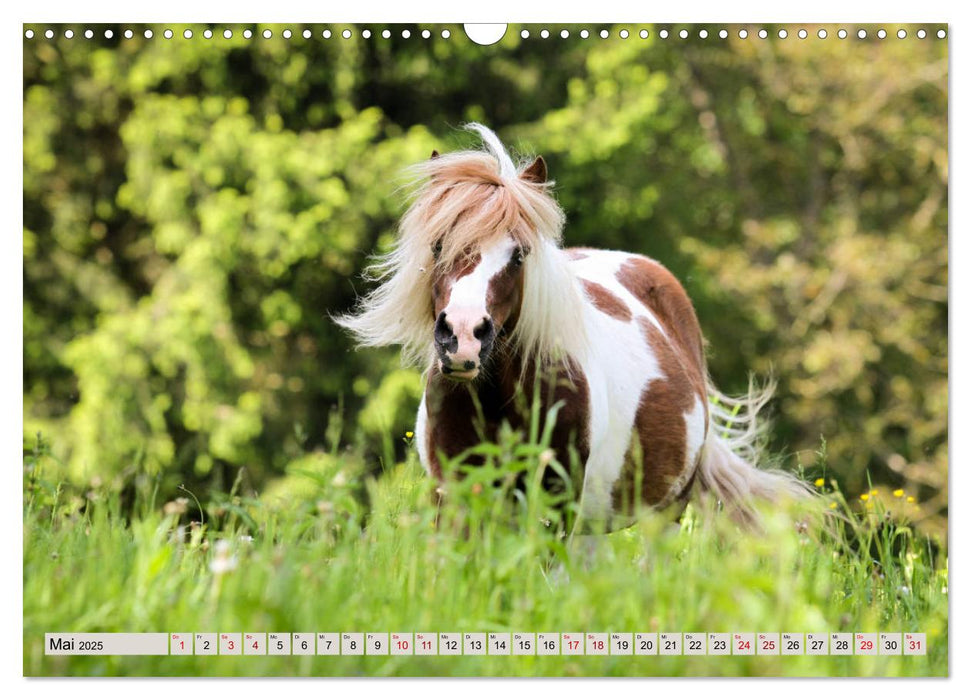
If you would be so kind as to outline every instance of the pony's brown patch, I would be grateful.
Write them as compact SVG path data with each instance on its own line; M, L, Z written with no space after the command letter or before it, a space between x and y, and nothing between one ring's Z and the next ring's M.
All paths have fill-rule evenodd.
M570 458L570 447L576 448L580 470L585 467L590 451L590 394L587 380L580 367L572 366L570 379L565 378L565 372L557 372L554 386L547 385L544 412L558 402L562 402L551 438L551 445L560 463L569 469L571 465Z
M628 323L632 317L630 309L626 303L603 285L586 279L581 279L585 293L597 309L611 317Z
M642 317L637 320L645 339L657 358L663 377L650 382L642 393L635 418L633 443L613 493L613 504L616 511L631 513L639 500L648 505L668 504L673 498L689 491L686 485L697 465L687 463L687 440L685 414L691 410L698 393L691 373L679 356L679 351L649 319Z
M684 364L696 393L704 399L706 391L706 364L704 354L704 342L696 314L690 300L682 286L670 271L658 263L645 257L637 256L628 259L619 269L616 276L619 282L651 311L688 361Z
M429 372L426 390L427 425L426 436L430 472L437 480L444 478L439 452L450 460L483 440L496 441L503 421L507 421L513 430L528 431L532 395L524 396L523 388L533 386L536 371L531 364L523 373L520 359L518 355L509 358L486 380L470 385L457 384L448 380L435 367ZM552 434L550 446L558 462L569 470L571 466L571 453L575 450L579 468L584 467L590 451L589 418L589 387L585 377L578 367L572 367L571 378L566 380L565 368L561 367L540 380L540 415L545 417L552 406L561 403ZM551 468L543 476L543 486L554 491L566 488ZM466 460L469 465L482 464L482 457L473 455Z
M523 297L524 272L522 266L515 266L510 263L502 270L493 276L488 285L486 301L486 307L497 329L503 329L506 333L511 333L518 319Z

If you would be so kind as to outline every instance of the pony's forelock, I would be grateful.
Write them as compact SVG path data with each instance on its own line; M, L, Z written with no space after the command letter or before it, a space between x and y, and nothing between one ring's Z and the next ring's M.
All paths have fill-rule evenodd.
M579 361L586 343L577 311L583 301L578 285L559 247L565 216L550 192L552 183L536 183L520 177L528 163L517 168L494 133L480 124L471 124L466 127L477 132L489 149L453 152L426 160L408 168L412 203L399 223L399 235L390 252L378 257L365 274L379 285L360 301L357 312L334 319L353 334L361 346L401 345L405 363L425 363L435 356L432 347L433 311L431 297L435 266L441 270L477 253L508 235L527 251L522 309L512 340L525 356L542 366L558 360L563 353Z
M468 130L475 131L480 137L489 150L498 161L500 173L503 177L511 179L517 177L517 170L504 147L494 132L483 125L475 122L471 122L464 127Z

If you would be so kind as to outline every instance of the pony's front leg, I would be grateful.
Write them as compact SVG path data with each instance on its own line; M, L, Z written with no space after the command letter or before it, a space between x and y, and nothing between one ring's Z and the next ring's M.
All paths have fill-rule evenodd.
M417 412L415 429L414 430L414 439L418 454L420 463L428 475L433 476L435 475L433 471L429 453L427 428L428 426L428 416L426 398L425 392L423 392L420 404ZM438 477L440 479L440 469Z
M556 558L542 568L541 572L551 588L557 588L569 584L570 580L570 570L595 571L598 567L598 563L604 555L604 548L609 544L603 535L578 534L574 532L569 536L566 547L566 559Z
M474 421L477 414L475 403L467 385L457 383L443 377L434 366L429 372L426 387L416 416L415 438L421 463L427 473L441 483L445 478L441 457L451 459L480 442L480 436L475 427Z
M437 456L430 447L429 420L428 410L425 393L424 392L417 413L414 434L414 443L417 448L420 463L426 473L434 479L434 487L430 495L430 500L435 510L435 517L434 522L437 529L440 525L443 504L446 492L441 466Z

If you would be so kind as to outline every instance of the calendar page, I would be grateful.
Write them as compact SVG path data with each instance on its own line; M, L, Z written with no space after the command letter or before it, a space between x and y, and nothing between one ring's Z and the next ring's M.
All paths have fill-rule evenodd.
M309 23L23 23L23 672L24 676L602 677L924 677L949 675L948 512L948 24L936 23L615 23L547 24L331 23Z

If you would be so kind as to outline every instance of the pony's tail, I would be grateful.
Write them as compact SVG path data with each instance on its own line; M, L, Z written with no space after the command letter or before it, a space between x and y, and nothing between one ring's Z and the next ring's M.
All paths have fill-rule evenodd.
M715 498L740 521L749 525L759 525L758 502L778 503L788 500L805 500L813 494L808 485L794 475L783 471L760 468L759 464L764 461L761 445L767 424L757 415L773 395L775 385L773 381L760 389L751 383L746 396L737 398L728 397L717 390L709 380L708 384L710 425L697 475L701 492Z

